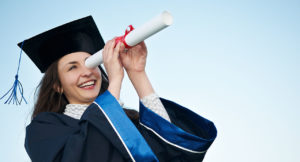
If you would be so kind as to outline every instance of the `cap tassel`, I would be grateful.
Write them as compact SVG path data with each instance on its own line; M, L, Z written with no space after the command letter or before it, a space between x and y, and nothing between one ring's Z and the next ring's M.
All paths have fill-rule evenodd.
M21 105L22 99L27 105L27 102L24 96L23 95L23 87L21 83L18 79L18 74L21 60L22 50L22 49L24 42L23 40L21 47L21 50L20 54L18 67L17 72L17 74L15 76L15 80L13 85L9 90L9 91L4 94L0 99L1 100L10 93L11 93L8 98L5 102L4 104L10 104L12 101L12 103L17 105ZM21 97L21 99L18 99L17 91L19 90Z

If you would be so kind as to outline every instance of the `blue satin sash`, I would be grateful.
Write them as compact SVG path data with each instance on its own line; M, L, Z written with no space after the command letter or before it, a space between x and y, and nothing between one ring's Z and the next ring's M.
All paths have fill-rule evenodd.
M135 126L127 116L118 102L111 94L109 91L106 91L95 100L94 102L105 115L120 139L133 161L142 162L142 161L153 162L157 162L158 160L157 158L143 137Z

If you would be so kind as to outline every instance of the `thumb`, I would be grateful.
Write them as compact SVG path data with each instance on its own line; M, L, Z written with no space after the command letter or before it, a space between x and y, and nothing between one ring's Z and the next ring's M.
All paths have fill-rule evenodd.
M126 49L125 50L125 46L122 41L121 43L120 41L121 46L120 44L120 51L121 53L125 53Z

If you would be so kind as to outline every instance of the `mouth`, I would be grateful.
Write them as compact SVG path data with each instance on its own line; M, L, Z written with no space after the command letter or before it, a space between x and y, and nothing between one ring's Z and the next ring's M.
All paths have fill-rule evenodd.
M82 89L93 89L95 87L96 81L97 80L90 80L88 81L87 81L79 85L78 87Z

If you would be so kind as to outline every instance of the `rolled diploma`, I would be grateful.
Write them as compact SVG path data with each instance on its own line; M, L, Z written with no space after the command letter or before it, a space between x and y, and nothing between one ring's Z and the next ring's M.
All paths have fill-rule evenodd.
M169 12L165 11L159 15L155 17L138 28L135 29L128 34L125 38L125 42L130 46L134 46L151 36L165 28L172 24L173 20L172 16ZM93 68L98 66L103 63L102 54L102 49L91 56L85 61L85 65L89 68Z

